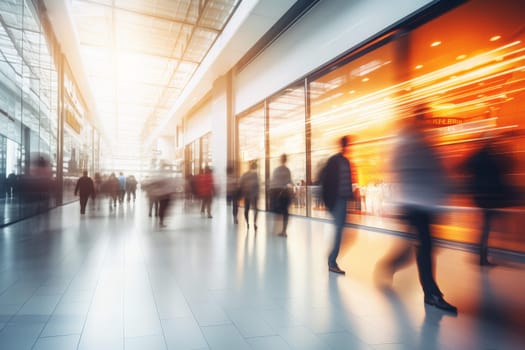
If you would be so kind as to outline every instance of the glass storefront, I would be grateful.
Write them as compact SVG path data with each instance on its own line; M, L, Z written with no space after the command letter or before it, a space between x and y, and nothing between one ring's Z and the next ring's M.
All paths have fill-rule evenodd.
M267 177L269 176L266 171L265 129L266 131L265 112L264 106L257 106L257 107L240 117L238 121L239 157L239 164L238 175L240 176L249 170L252 162L256 162L258 175L261 181L260 186L260 192L258 208L264 210L266 201L266 183L269 181Z
M194 176L200 174L205 168L207 166L213 167L212 156L210 145L211 134L207 132L207 134L197 139L185 146L184 150L186 162L185 160L184 176Z
M247 161L257 159L260 165L269 162L271 170L276 166L279 153L297 154L297 159L289 164L295 180L304 175L307 186L307 209L295 213L314 217L329 218L319 199L318 174L327 158L339 150L338 142L343 135L352 135L353 143L349 157L352 165L355 200L349 205L347 222L406 232L407 228L393 214L389 205L395 194L390 166L395 137L401 120L412 115L418 106L425 105L433 113L429 126L454 191L449 203L451 207L434 230L438 238L471 243L477 243L481 219L471 199L463 193L466 179L462 171L462 163L479 145L479 139L488 132L504 133L505 152L513 159L512 184L518 192L523 192L525 181L525 118L525 25L522 19L520 4L515 2L496 3L479 0L465 3L415 28L408 28L402 24L379 42L375 42L306 77L308 97L301 96L301 87L290 87L268 99L269 136L265 138L264 107L257 107L254 112L238 116L239 158L245 170ZM491 246L525 252L525 239L517 229L525 224L524 207L514 207L504 211L494 223ZM265 141L270 144L265 151Z
M0 225L28 216L55 204L55 191L53 183L56 172L58 79L53 57L44 29L40 22L38 13L32 1L15 0L0 3L0 12L2 16L0 27L0 50L1 54L0 67L0 140L2 155L0 169ZM36 177L46 180L45 190L46 194L35 196L26 184ZM26 200L38 198L38 200Z
M74 76L66 63L64 71L64 110L65 108L64 133L63 162L63 201L67 202L77 199L74 195L74 188L77 180L82 174L83 170L91 170L89 163L92 147L91 133L92 128L86 121L85 111L86 109L80 98L80 94L72 76ZM92 171L89 175L93 176Z
M292 176L294 196L290 208L290 212L295 214L306 215L306 204L307 198L306 183L305 122L305 97L304 86L290 87L269 101L269 169L270 177L275 168L281 165L280 158L282 154L287 154L287 165L290 170Z
M75 198L71 186L83 168L93 171L93 129L84 117L85 107L80 103L81 97L70 70L64 78L63 96L59 96L59 74L66 74L57 70L62 57L49 22L35 6L42 6L40 2L25 0L0 1L0 12L2 19L0 26L0 219L0 226L30 216ZM59 165L59 114L58 109L59 97L64 104L64 129L63 162ZM60 192L61 183L56 182L63 175L65 188Z

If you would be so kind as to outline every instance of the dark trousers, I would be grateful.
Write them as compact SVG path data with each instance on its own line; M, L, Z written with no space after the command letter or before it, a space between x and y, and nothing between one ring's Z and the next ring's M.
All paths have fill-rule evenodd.
M125 190L120 189L118 192L118 197L119 203L122 203L124 199L126 192Z
M84 195L80 195L80 212L81 214L85 214L85 210L89 197L89 195L83 196Z
M337 198L333 208L330 211L334 219L335 229L335 236L333 245L332 249L328 258L328 265L332 267L337 266L337 259L342 239L342 235L344 227L346 220L347 204L347 200L343 198Z
M291 201L291 194L286 190L280 190L278 195L277 198L279 208L278 209L278 213L282 215L283 221L283 228L282 233L286 233L288 223L289 219L289 208Z
M165 216L170 203L170 199L169 197L167 198L163 198L159 200L159 212L158 212L160 224L162 225L164 221Z
M487 260L488 254L488 243L492 220L496 214L496 211L488 208L483 208L483 224L481 233L480 238L479 248L480 250L479 255L480 259L480 263L486 263L488 259Z
M406 207L406 218L410 225L411 225L415 228L419 245L416 252L417 264L419 275L419 279L425 295L435 295L442 296L442 293L434 280L432 256L432 241L430 229L430 225L433 219L433 216L430 210L418 207Z
M228 205L230 202L232 206L232 214L235 220L236 218L237 220L238 210L238 198L237 194L228 194L227 197L227 201Z
M149 200L149 216L152 216L152 209L154 209L154 216L157 217L158 215L159 204L158 200L155 199L150 197Z
M211 196L206 196L202 197L201 209L201 213L207 212L208 216L211 216L211 208L212 196L210 195Z
M137 200L136 199L136 190L130 190L128 191L127 192L127 200L128 202L132 199L130 198L133 197L133 201Z
M257 206L258 198L250 198L246 197L245 199L244 197L244 216L247 224L249 223L249 219L248 219L250 207L252 207L254 211L254 224L256 224L257 220L258 211Z

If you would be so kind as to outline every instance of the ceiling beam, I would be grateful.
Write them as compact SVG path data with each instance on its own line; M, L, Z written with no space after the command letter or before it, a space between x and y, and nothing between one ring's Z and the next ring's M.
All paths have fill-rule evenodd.
M155 57L159 57L165 59L173 60L182 61L198 65L200 62L195 61L173 56L163 55L151 52L152 53L136 49L119 49L118 52L134 53L149 56ZM111 49L109 46L105 45L89 43L84 41L80 41L80 45L82 46L86 46L96 48L104 48Z
M191 27L197 26L204 29L218 33L220 32L220 30L209 26L198 25L198 21L195 23L190 22L169 17L135 10L129 9L119 6L112 5L99 3L95 1L91 0L75 0L77 1L86 3L102 7L111 8L120 11L142 16L147 17L153 18L158 20L167 21L184 25L193 26Z

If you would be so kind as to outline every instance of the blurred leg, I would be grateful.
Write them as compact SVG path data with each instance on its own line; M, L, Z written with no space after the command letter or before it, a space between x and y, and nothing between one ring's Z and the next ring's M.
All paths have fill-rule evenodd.
M238 199L235 195L232 199L232 212L234 219L234 223L237 223L238 209Z
M442 294L435 281L433 275L432 252L432 240L430 230L431 214L421 209L410 209L407 216L410 223L416 229L419 242L419 246L417 249L417 263L420 281L425 295L434 295L441 296Z
M244 198L244 215L247 226L249 227L249 217L250 201L248 198Z
M258 198L254 198L256 199L253 199L253 204L252 202L254 214L254 227L255 231L257 228L257 224L258 208Z
M328 258L328 265L331 267L337 266L337 259L340 248L344 226L346 218L347 203L345 199L338 198L333 209L331 213L334 218L335 230L335 236L332 250Z
M80 212L81 214L85 214L85 209L87 204L88 198L88 196L80 196Z
M488 265L488 242L490 231L492 218L494 213L492 210L484 208L483 211L483 223L481 235L480 240L480 248L479 246L480 251L479 255L480 259L480 265Z

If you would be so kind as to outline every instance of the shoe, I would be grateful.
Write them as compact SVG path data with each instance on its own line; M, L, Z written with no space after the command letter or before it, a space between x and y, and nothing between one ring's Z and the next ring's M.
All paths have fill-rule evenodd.
M285 237L287 237L287 234L284 232L282 232L278 234L278 236Z
M493 267L497 265L491 262L486 259L483 259L482 261L481 259L479 265L482 266L489 267Z
M213 218L213 216L209 214L208 213L208 218Z
M238 224L238 221L235 217L234 222L234 224Z
M257 230L257 225L254 225L254 229Z
M339 274L345 275L345 271L344 271L339 268L339 266L335 265L333 266L329 266L329 271Z
M449 312L457 314L457 308L454 306L445 301L442 296L434 295L429 295L424 297L424 303L430 305L434 306L439 309Z

